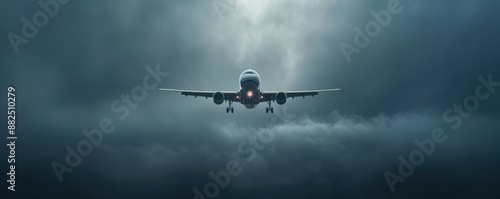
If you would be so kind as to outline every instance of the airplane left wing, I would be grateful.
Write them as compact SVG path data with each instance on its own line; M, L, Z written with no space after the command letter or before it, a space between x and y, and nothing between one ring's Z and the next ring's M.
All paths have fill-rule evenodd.
M290 98L301 97L312 96L319 95L319 93L324 92L342 91L344 89L340 88L336 88L334 89L329 89L315 90L295 91L271 92L263 92L262 94L263 98L259 101L263 102L276 100L276 98L277 94L282 93L284 93L286 98Z
M162 91L175 92L181 93L181 95L189 96L200 97L211 98L213 97L215 93L222 93L224 97L224 100L236 102L237 102L241 101L237 98L237 95L238 93L234 91L205 91L185 90L171 89L161 88L157 88L158 91Z

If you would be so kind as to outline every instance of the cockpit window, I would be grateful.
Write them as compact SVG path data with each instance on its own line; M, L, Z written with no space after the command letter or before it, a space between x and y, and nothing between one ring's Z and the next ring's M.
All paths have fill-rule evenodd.
M254 74L254 72L252 71L249 71L245 72L245 74Z

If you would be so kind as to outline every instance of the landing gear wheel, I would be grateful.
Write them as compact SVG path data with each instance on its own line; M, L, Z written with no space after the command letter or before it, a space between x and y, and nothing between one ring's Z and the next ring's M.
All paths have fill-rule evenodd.
M229 107L226 108L226 113L230 113L228 112L234 113L234 108L230 106L232 105L232 101L229 101Z
M269 111L272 113L274 113L274 109L275 108L271 107L271 101L268 101L268 103L269 107L267 108L266 109L266 113L269 113Z

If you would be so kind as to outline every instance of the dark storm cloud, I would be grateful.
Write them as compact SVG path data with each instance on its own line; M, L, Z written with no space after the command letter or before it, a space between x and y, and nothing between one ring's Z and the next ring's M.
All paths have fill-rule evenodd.
M97 2L71 1L26 45L16 55L6 37L0 41L1 85L15 84L18 89L18 125L19 131L18 192L27 196L78 198L194 198L193 188L203 189L204 184L213 181L207 173L223 170L229 160L246 161L237 151L239 143L261 132L273 132L273 142L253 162L242 164L243 172L232 178L229 186L221 190L220 198L368 198L477 197L494 198L499 163L496 141L499 135L499 88L488 100L480 102L479 109L455 132L441 119L444 112L474 93L480 75L486 76L491 73L496 81L500 80L498 48L499 43L499 3L495 1L401 1L404 8L361 53L352 56L352 62L348 64L339 47L339 42L353 43L354 26L362 27L373 19L368 12L386 9L388 1L239 1L223 13L222 21L211 1L103 1ZM113 101L142 83L142 79L147 73L145 66L157 66L171 74L160 83L160 87L203 90L236 90L239 73L250 65L261 74L263 90L293 90L344 87L343 93L323 94L314 98L289 100L286 106L288 112L297 116L281 121L276 115L265 115L262 104L252 111L236 105L234 114L228 115L210 100L189 98L172 93L148 92L145 100L123 121L109 108ZM396 185L397 191L392 195L383 176L384 171L397 172L398 155L407 156L415 148L414 139L429 138L433 128L443 128L449 137L405 182ZM51 167L53 161L64 162L66 145L74 147L83 139L82 130L97 128L100 119L109 117L117 128L72 172L64 174L64 181L59 183ZM7 2L2 7L1 34L5 36L10 32L20 33L23 16L31 17L39 9L36 2Z

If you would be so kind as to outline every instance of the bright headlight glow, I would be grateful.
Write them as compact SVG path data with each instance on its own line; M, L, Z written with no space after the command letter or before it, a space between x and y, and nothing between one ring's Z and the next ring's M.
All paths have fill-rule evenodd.
M253 92L252 91L248 91L247 94L248 97L252 97L253 96Z

